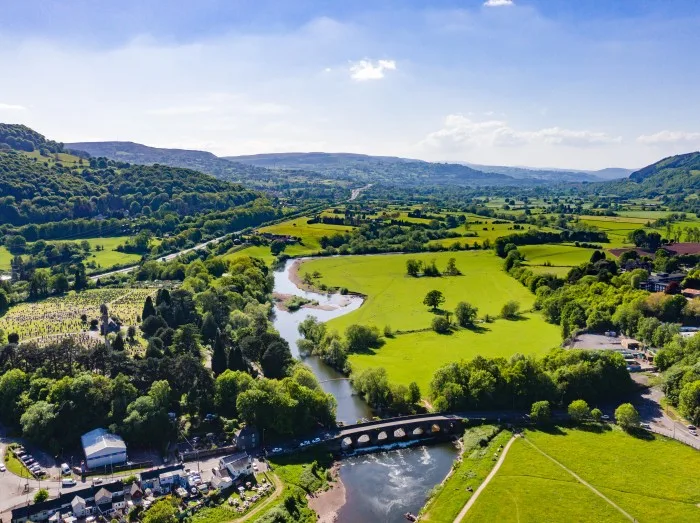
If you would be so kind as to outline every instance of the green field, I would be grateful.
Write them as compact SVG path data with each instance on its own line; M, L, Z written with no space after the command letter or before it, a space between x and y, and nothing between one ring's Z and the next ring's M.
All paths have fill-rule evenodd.
M700 465L700 452L674 441L649 435L647 439L635 438L615 428L598 432L555 428L551 433L528 431L525 439L518 439L513 445L502 467L463 520L467 522L495 521L520 523L550 521L601 522L623 522L628 520L619 510L581 483L563 468L538 451L539 449L575 473L639 522L700 522L700 483L696 480Z
M525 264L536 272L548 272L556 274L566 273L570 268L589 261L595 250L591 249L576 247L572 245L562 244L546 244L540 245L519 246L518 249L526 258Z
M445 364L463 359L470 359L477 355L488 357L509 357L516 353L540 355L559 345L561 340L560 330L557 326L547 323L537 314L525 314L520 321L511 321L499 319L492 323L479 325L479 331L462 329L448 335L440 335L432 331L417 332L397 335L393 338L387 339L385 345L378 349L372 354L351 354L349 359L354 373L373 367L384 367L387 371L390 382L408 385L412 380L418 384L424 397L428 395L430 381L435 371Z
M319 242L320 238L324 236L331 236L337 233L342 233L354 229L348 226L330 225L320 223L308 224L309 217L294 219L259 229L259 232L283 235L296 236L301 238L301 244L287 246L285 253L293 256L297 256L315 253L321 250Z
M502 431L497 427L490 425L468 428L463 438L464 451L461 458L456 461L448 478L439 486L433 490L433 494L421 512L421 521L428 521L436 523L452 523L463 507L495 465L495 455L499 450L500 445L504 447L513 434L507 431ZM485 448L479 445L482 438L487 440L493 437ZM472 492L467 490L471 486Z
M427 292L433 289L441 290L447 300L442 309L451 310L461 301L468 301L479 308L479 314L498 315L503 304L509 300L519 301L523 310L531 309L535 297L528 290L502 270L502 260L489 251L473 251L333 257L306 260L299 269L299 274L321 272L320 282L332 287L345 287L351 291L365 295L367 299L360 309L329 322L332 327L342 329L352 324L374 325L381 328L388 324L395 330L409 331L428 328L434 315L422 302ZM458 276L432 278L426 277L414 278L406 275L406 260L417 259L428 262L434 259L439 269L444 269L449 258L455 258L457 267L463 274Z
M95 268L88 268L88 272L93 272L97 269L108 269L118 265L125 265L138 263L141 259L141 255L119 252L115 249L130 237L126 236L118 237L90 238L71 240L56 240L68 243L79 243L86 240L91 246L91 250L85 259L85 264L95 263ZM5 247L0 247L0 271L10 271L10 263L13 257ZM104 249L97 252L96 248L98 245ZM29 243L27 248L31 248L31 243Z
M0 271L9 271L11 263L13 256L4 246L0 246Z
M350 362L355 372L371 367L385 367L392 382L407 384L416 380L425 396L433 372L443 364L461 359L470 359L476 355L508 357L517 352L528 354L542 354L560 343L559 328L545 322L539 314L525 314L520 321L497 320L492 323L482 323L474 330L459 330L449 335L440 335L429 329L434 315L422 302L425 295L431 289L440 289L446 297L445 310L452 310L459 301L467 301L478 307L480 317L486 314L497 317L503 304L509 300L519 301L524 311L532 307L535 298L528 290L501 269L502 260L489 251L463 251L456 252L339 257L308 260L301 265L300 273L319 271L321 275L320 281L330 286L346 287L367 297L365 303L356 311L330 321L329 328L342 331L351 324L375 325L382 330L387 324L395 331L411 331L386 340L385 345L371 354L351 354ZM457 266L463 272L462 276L431 278L423 277L415 278L405 275L405 260L412 258L428 261L435 259L437 266L443 269L450 257L455 257Z

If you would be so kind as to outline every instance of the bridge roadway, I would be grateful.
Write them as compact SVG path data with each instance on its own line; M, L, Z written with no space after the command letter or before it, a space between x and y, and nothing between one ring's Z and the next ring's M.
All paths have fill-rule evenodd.
M389 444L426 439L448 439L462 434L464 426L463 422L469 419L495 421L499 422L521 420L522 412L495 411L446 414L423 414L386 419L342 427L330 433L326 433L324 439L314 443L325 445L335 450L345 451L363 447L377 447Z

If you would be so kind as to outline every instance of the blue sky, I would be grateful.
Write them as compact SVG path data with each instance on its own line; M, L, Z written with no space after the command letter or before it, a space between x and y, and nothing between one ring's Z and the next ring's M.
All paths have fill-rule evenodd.
M700 2L675 0L553 0L369 1L175 0L147 1L5 0L0 19L0 121L24 123L59 141L129 140L157 146L205 149L221 155L287 151L344 151L414 157L432 160L577 168L640 167L668 155L700 149Z

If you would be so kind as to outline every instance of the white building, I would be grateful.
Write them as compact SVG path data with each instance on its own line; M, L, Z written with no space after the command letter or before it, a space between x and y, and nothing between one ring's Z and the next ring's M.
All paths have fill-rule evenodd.
M245 452L234 454L220 458L219 465L220 469L226 469L233 480L235 480L242 476L252 474L252 458Z
M126 446L123 440L119 436L109 433L106 429L99 428L83 435L81 439L86 459L86 463L89 469L99 468L105 466L124 463L127 459Z

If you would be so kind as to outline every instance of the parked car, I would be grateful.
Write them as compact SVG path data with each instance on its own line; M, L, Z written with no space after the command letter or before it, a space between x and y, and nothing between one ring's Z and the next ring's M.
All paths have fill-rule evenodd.
M321 441L322 440L318 437L317 437L312 440L312 443L317 444L315 443L320 443Z
M649 430L651 429L651 427L649 423L642 423L641 422L640 427L644 429Z
M271 453L276 454L282 452L282 448L276 447L271 450Z
M66 463L62 463L60 466L61 472L63 475L67 475L71 473L71 471L69 465Z
M94 485L98 485L103 483L103 479L99 477L93 479L93 483Z
M605 414L601 416L601 419L604 420L610 420L610 416Z
M688 425L687 428L690 431L696 431L697 429L697 427L691 424L692 425Z
M68 488L73 487L77 484L75 480L72 478L66 478L61 481L61 486L64 488Z
M253 463L252 467L255 472L259 471L258 470L258 465L257 463Z
M6 472L6 470L7 470L5 465L4 464L0 464L0 472Z

